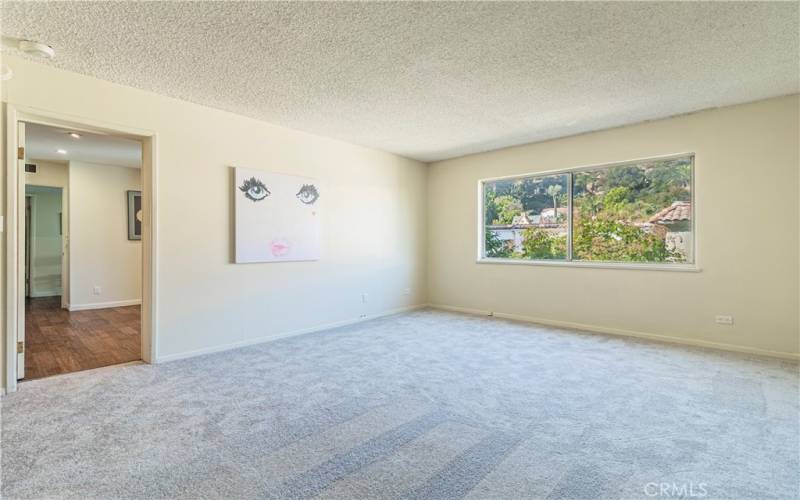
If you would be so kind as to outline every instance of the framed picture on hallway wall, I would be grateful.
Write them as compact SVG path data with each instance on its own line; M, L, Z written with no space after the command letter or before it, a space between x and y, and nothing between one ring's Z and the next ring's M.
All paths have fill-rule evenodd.
M268 172L247 168L235 167L234 172L234 184L233 189L235 216L235 263L245 263L318 260L320 256L320 205L321 193L318 181L313 178Z
M127 191L127 204L128 226L128 240L141 240L142 212L142 208L141 191Z

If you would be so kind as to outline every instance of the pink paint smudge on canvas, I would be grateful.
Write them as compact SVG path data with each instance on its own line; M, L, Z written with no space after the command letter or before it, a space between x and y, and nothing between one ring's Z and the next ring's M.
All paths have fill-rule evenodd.
M285 255L289 251L290 247L286 241L282 239L276 239L271 242L271 251L273 255L277 257Z

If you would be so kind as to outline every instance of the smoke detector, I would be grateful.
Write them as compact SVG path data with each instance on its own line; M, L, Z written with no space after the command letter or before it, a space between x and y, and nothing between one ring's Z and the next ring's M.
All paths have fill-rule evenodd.
M19 50L29 55L45 59L51 59L54 57L55 53L54 49L48 45L38 42L27 40L20 40L18 44Z

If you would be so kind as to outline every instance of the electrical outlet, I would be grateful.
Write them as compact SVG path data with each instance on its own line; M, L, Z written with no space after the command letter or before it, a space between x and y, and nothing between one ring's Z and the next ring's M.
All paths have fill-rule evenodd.
M411 292L410 288L406 288L404 291L404 295L408 296L412 293Z
M96 295L101 295L102 293L102 287L98 286L94 286L93 290L93 294Z
M366 293L362 293L361 295L361 299L362 303L367 303L368 301L368 294Z
M725 325L733 325L733 316L729 315L717 315L715 318L715 322L716 324Z

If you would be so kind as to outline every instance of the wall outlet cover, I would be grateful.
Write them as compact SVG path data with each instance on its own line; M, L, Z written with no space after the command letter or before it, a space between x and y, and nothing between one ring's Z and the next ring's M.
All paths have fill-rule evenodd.
M729 315L717 315L715 318L715 322L716 324L725 325L733 325L733 316Z

